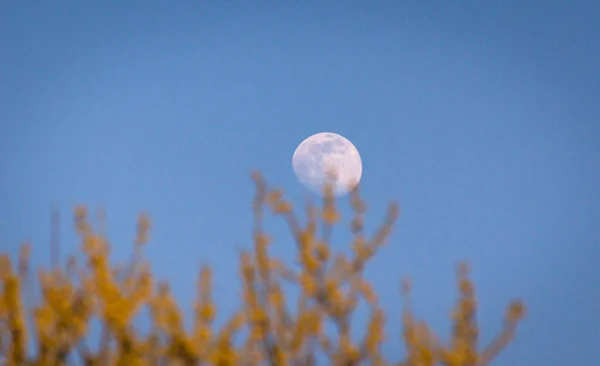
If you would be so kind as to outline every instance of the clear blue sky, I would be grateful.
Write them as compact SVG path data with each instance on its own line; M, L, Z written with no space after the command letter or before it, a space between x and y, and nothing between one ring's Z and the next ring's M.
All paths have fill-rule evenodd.
M105 2L11 2L0 4L0 248L14 255L23 239L33 242L35 264L49 264L49 210L54 204L62 210L63 254L75 252L77 243L72 231L71 210L78 203L106 207L115 260L129 257L137 212L148 211L155 225L147 254L158 277L170 280L178 300L189 305L199 263L213 264L216 274L216 298L225 315L238 306L237 248L249 247L252 191L249 172L256 167L300 204L309 193L295 180L290 161L297 144L313 133L329 131L344 135L355 144L363 157L363 193L370 206L369 228L373 231L390 199L399 200L403 213L391 241L366 272L378 290L389 318L387 355L399 355L400 311L399 278L412 276L417 314L446 336L449 311L455 299L454 268L460 258L471 261L480 298L480 318L484 342L499 329L505 306L512 297L522 297L530 309L516 340L498 360L497 365L600 365L600 193L600 107L600 3L592 1L474 1L425 4L421 2L261 2L129 2L125 5ZM295 253L282 221L270 221L276 253L291 261ZM342 249L347 235L338 235L333 245Z

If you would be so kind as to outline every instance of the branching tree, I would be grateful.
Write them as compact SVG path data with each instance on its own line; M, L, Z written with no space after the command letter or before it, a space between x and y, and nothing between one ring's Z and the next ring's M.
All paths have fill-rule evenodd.
M383 223L373 237L368 238L363 231L366 206L356 189L350 193L351 206L352 254L333 253L330 241L332 229L340 220L331 185L325 188L323 203L320 207L306 205L306 223L301 223L291 203L285 200L281 191L269 188L259 173L252 174L255 185L253 248L240 252L240 274L243 287L243 300L240 307L219 330L212 325L217 311L211 295L211 269L205 266L200 269L192 330L186 332L181 310L171 295L168 284L156 282L141 255L142 247L147 244L150 222L146 216L140 216L131 261L121 268L109 265L109 245L101 230L94 229L84 206L75 209L75 225L85 260L83 264L70 259L66 267L38 273L42 297L38 304L28 308L24 300L28 299L28 247L24 245L15 267L7 255L0 257L0 351L8 365L64 365L77 354L81 364L94 365L313 365L324 359L330 365L480 366L489 364L514 336L516 326L524 313L524 306L518 300L509 305L503 329L487 347L479 346L474 287L464 263L458 269L459 299L454 312L452 337L447 344L442 343L425 324L416 320L412 312L409 281L403 281L401 292L405 300L403 318L404 336L407 352L404 360L386 360L380 351L384 338L385 314L370 283L363 276L364 268L388 238L399 212L397 204L391 204ZM297 259L295 267L269 255L269 237L262 227L266 209L286 222L296 245ZM137 334L131 322L144 306L151 314L151 329L148 335ZM92 318L100 318L103 327L98 348L94 352L86 343ZM357 330L353 329L351 319L361 301L369 305L369 321ZM287 295L291 284L299 291L298 300L292 304ZM33 337L37 348L33 357L28 357L28 337ZM354 343L351 334L362 333L360 341ZM233 340L235 335L242 336L242 341Z

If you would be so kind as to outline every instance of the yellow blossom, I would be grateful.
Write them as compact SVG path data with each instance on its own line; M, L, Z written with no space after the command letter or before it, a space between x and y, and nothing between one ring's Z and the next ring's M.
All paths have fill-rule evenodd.
M94 225L85 206L77 206L74 211L75 230L80 240L81 262L71 255L66 267L38 272L40 299L30 312L25 307L24 289L28 284L30 246L24 246L12 266L9 256L0 254L0 352L7 357L7 365L58 365L70 362L69 357L79 355L81 364L96 365L249 365L289 365L312 364L323 358L331 365L367 364L377 366L396 364L408 366L431 366L441 364L448 366L487 365L514 337L517 323L525 316L525 306L519 301L512 301L507 309L502 329L489 345L479 346L479 331L475 317L478 304L468 266L462 262L457 269L458 298L452 316L452 336L443 344L425 323L417 320L410 301L410 282L403 282L402 289L405 305L402 317L406 356L402 361L385 359L379 349L385 340L385 313L379 306L375 289L367 280L363 270L388 239L399 213L399 205L391 204L383 223L371 238L364 233L366 205L355 188L350 193L352 216L349 223L351 235L350 256L331 243L333 227L342 220L334 195L335 172L329 173L321 208L307 204L305 223L296 215L293 204L284 198L283 191L269 188L260 174L256 172L251 175L257 189L253 205L253 246L240 252L239 273L242 284L238 309L232 314L217 314L218 306L213 298L212 272L209 266L202 266L197 279L197 294L193 304L177 304L166 282L156 283L148 263L143 262L142 252L150 237L151 221L144 213L139 216L130 262L111 264L109 243L102 225ZM268 211L283 220L290 230L297 255L297 263L285 263L269 254L270 247L287 243L272 243L263 222ZM368 323L358 330L352 320L353 312L362 301L371 311ZM99 345L87 345L93 319L98 319L102 326ZM150 314L151 326L148 334L138 333L134 323L141 314ZM192 305L194 310L192 327L188 327L181 308ZM35 351L28 360L28 339L36 340ZM357 331L362 335L356 343L350 335ZM31 314L32 326L28 326L26 314ZM286 287L284 283L294 285L298 291Z

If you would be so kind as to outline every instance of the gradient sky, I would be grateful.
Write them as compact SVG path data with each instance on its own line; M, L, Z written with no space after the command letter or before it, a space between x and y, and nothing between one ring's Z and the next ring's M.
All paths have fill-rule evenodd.
M416 313L444 336L449 332L449 312L456 295L454 271L457 260L470 260L480 299L479 319L484 343L499 329L506 304L514 297L521 297L530 309L514 343L497 359L496 365L600 365L600 204L600 107L600 3L592 1L543 1L389 2L234 2L181 1L177 2L11 2L0 4L0 248L14 255L23 240L32 242L34 263L49 265L50 207L60 207L63 255L77 251L70 217L77 203L106 208L115 261L128 259L138 211L148 211L154 223L152 241L145 251L158 278L170 280L177 300L190 305L198 266L204 262L215 266L216 300L224 317L239 305L237 249L250 246L252 185L248 172L259 168L271 183L284 189L297 204L311 194L296 181L290 161L297 144L313 133L328 131L343 135L354 143L363 158L362 194L370 204L369 230L373 232L391 198L399 201L403 212L389 245L374 260L366 276L373 281L388 315L386 355L401 356L398 281L407 274L413 278ZM268 221L275 240L272 251L290 262L296 254L283 222L275 218ZM333 240L335 248L344 248L348 235L344 231Z

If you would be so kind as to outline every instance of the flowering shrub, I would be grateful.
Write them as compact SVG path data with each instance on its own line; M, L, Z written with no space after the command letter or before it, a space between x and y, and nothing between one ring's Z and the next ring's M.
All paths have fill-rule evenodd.
M364 267L386 240L398 215L398 207L392 204L383 223L373 238L367 238L363 232L364 203L356 190L349 195L354 214L351 223L353 238L351 255L332 254L329 239L332 227L341 220L330 187L326 188L322 207L306 206L307 222L302 226L292 207L279 190L270 190L260 175L256 173L252 175L255 184L253 249L240 253L240 270L244 298L238 311L218 330L212 325L217 309L211 297L211 271L208 266L200 269L192 331L185 330L182 313L170 293L168 283L156 283L147 264L141 262L141 250L147 242L150 223L146 216L139 217L133 260L121 269L109 265L109 246L105 238L90 224L86 208L78 207L75 211L75 225L85 260L83 267L72 258L65 268L39 272L42 300L34 309L27 309L23 303L28 264L28 248L24 246L15 267L8 256L0 256L0 351L8 365L62 365L76 355L87 365L314 365L323 357L332 365L394 365L417 366L435 365L462 366L487 365L513 337L516 325L523 316L524 306L518 301L508 306L503 328L489 346L480 349L475 317L476 303L473 286L465 264L459 265L458 276L459 299L454 312L452 338L446 345L440 342L424 323L417 321L411 312L409 283L405 280L401 287L406 302L402 318L407 355L403 361L385 360L380 350L384 337L385 315L370 284L363 276ZM268 254L269 239L263 228L264 208L285 219L295 240L297 252L297 268L287 266ZM369 305L370 320L360 328L363 332L361 341L353 342L350 318L361 300ZM144 306L150 310L152 327L147 335L137 334L131 322ZM93 351L86 344L92 318L100 318L103 327L97 350ZM300 293L297 303L291 304L283 289L284 282L296 285ZM28 352L28 337L34 336L35 352Z

